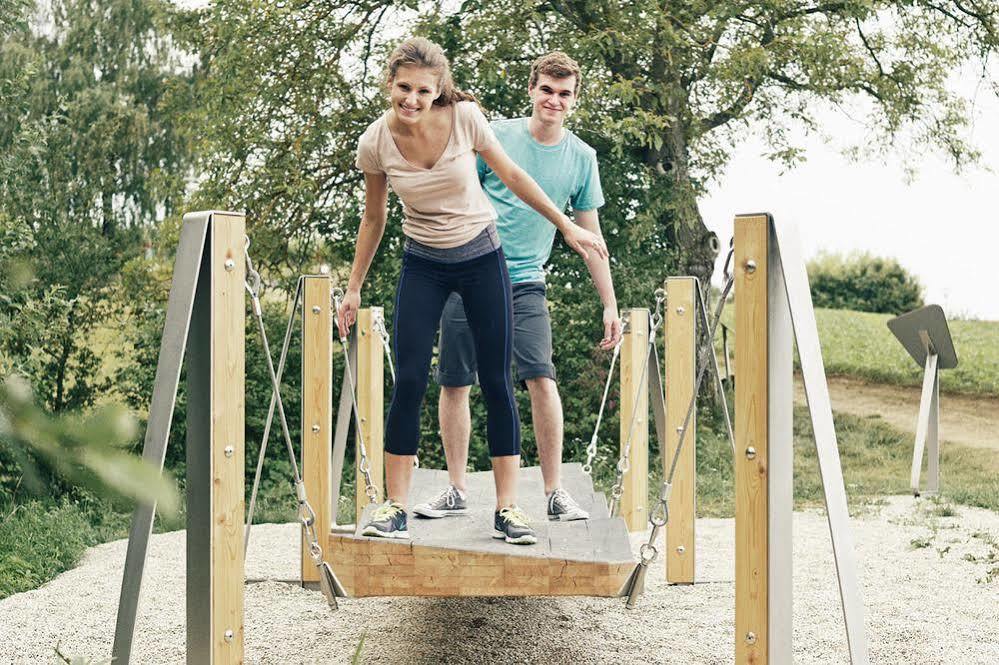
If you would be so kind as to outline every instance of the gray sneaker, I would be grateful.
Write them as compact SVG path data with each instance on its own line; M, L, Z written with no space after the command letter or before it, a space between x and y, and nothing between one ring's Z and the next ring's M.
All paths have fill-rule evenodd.
M551 494L547 495L547 513L549 521L568 521L589 519L589 513L581 508L566 490L562 488L556 488Z
M448 516L462 515L468 512L466 497L461 491L450 484L446 489L442 491L434 498L429 501L418 504L413 507L413 513L426 518L440 518Z

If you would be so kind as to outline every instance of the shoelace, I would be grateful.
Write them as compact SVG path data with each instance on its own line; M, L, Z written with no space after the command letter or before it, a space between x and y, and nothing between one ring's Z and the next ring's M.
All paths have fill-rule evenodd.
M529 519L527 516L519 507L514 506L512 507L502 508L500 511L500 516L508 520L512 524L516 526L527 527L529 526Z
M383 505L376 509L372 516L372 521L377 521L394 518L398 514L402 512L402 510L399 506L389 503L384 505Z
M455 506L458 495L457 496L457 491L454 487L449 485L447 488L438 494L433 503L437 503L443 500L445 502L446 506L450 508Z
M549 501L552 508L558 506L565 509L579 508L577 503L563 488L556 488L551 495Z

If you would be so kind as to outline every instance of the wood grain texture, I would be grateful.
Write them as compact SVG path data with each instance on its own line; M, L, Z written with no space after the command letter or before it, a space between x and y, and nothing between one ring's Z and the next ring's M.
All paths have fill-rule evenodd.
M245 342L245 220L244 215L215 213L212 218L211 231L212 317L211 344L212 348L211 407L212 432L211 449L213 491L212 496L211 574L212 604L212 664L241 663L243 659L243 591L244 583L243 554L244 496ZM232 260L232 269L225 270L226 260ZM231 631L231 638L226 639L227 631Z
M629 458L630 466L623 478L623 494L621 498L619 514L623 517L630 531L644 531L648 526L648 466L649 410L647 374L643 377L643 368L647 360L649 328L649 310L642 308L629 309L629 324L621 346L620 383L620 448L624 452L630 433L631 441ZM633 430L631 423L635 413Z
M316 514L316 534L330 533L336 502L331 496L332 477L332 387L333 365L332 348L333 320L330 300L331 278L327 275L310 275L303 278L302 311L302 371L301 430L302 446L301 473L308 500ZM301 577L303 583L319 582L319 574L309 555L303 529L301 556ZM329 553L324 550L324 558L329 561Z
M663 456L664 474L668 471L679 442L679 430L683 425L694 390L696 357L696 279L688 277L671 277L666 280L667 302L665 322L666 331L665 369L666 385L666 449ZM666 580L673 584L693 584L695 571L696 462L696 409L688 425L678 460L669 503L670 515L666 530Z
M735 618L735 651L737 663L766 663L768 658L768 579L768 497L767 474L768 430L768 305L767 294L769 219L764 215L738 216L735 221L735 363L738 374L735 389L735 424L736 450L734 459L736 518L735 556L736 599ZM754 458L746 454L749 447L755 450ZM755 262L755 270L749 267L749 261Z
M357 402L363 438L366 447L372 481L379 491L376 501L381 502L384 496L384 354L382 340L372 327L375 318L383 318L382 307L359 309L356 323L358 344L357 358L358 364L357 381ZM365 493L365 482L360 470L359 447L355 456L356 496L355 524L361 524L361 516L369 501Z

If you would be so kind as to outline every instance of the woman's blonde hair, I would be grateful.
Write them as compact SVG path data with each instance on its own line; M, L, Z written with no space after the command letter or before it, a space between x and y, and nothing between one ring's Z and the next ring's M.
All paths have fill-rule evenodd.
M392 83L399 68L407 66L430 69L437 73L440 93L433 103L439 106L446 106L461 101L472 101L477 103L477 99L472 94L457 89L454 84L449 61L439 45L423 37L412 37L399 44L390 54L386 69L386 83Z

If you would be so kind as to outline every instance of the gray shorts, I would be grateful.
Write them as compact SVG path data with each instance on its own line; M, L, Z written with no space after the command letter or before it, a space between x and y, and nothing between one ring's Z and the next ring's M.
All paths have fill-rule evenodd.
M542 281L513 284L513 356L518 381L544 377L556 380L555 368L552 361L552 340L551 323L546 300L546 287ZM439 360L436 378L439 385L454 387L474 385L477 381L477 366L474 340L466 319L463 302L458 294L452 293L445 305L441 320Z

